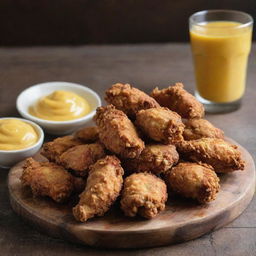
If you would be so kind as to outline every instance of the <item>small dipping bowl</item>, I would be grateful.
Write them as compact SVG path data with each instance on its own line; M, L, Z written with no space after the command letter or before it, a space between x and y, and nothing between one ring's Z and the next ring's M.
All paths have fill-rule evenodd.
M64 135L69 134L80 128L84 126L93 125L92 119L96 112L97 107L101 106L101 101L99 96L96 92L85 86L73 83L65 82L47 82L45 83L41 83L28 88L21 92L17 99L16 104L17 109L21 116L34 122L41 126L47 133L57 135ZM63 90L70 91L79 95L87 100L91 108L91 112L84 116L80 118L68 121L52 121L39 118L34 116L29 113L29 108L33 105L42 97L46 96L57 90Z
M0 118L0 120L7 119L13 119L22 121L29 124L30 125L34 128L38 136L38 139L36 143L26 148L17 150L0 150L0 167L3 168L8 168L21 161L28 157L35 155L39 150L41 147L43 143L44 137L44 133L41 127L36 124L35 123L21 118L9 117L3 117L5 118Z

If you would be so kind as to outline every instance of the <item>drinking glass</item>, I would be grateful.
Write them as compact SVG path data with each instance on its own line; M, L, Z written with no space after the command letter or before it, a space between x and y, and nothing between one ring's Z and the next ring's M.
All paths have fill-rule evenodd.
M247 62L251 47L251 43L253 20L249 14L243 12L230 10L205 10L193 14L189 19L189 24L190 36L196 82L196 86L195 95L200 102L203 103L207 112L227 112L235 110L240 107L242 97L245 91Z

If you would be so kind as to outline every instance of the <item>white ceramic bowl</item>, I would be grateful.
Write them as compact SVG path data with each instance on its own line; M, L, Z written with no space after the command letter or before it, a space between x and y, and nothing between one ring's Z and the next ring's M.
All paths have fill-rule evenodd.
M87 87L78 84L66 82L47 82L45 83L38 84L24 90L18 97L16 103L17 109L21 116L34 122L40 125L47 133L57 135L62 135L69 134L82 127L86 125L92 125L92 119L95 114L97 107L101 106L101 101L99 95L94 91ZM43 96L49 95L56 90L64 90L71 91L85 98L91 106L92 110L89 114L81 118L69 121L52 121L41 119L29 114L29 107L33 105Z
M41 147L43 143L44 137L44 133L40 126L39 126L33 122L20 118L10 117L6 117L4 118L0 118L0 120L5 119L15 119L20 120L29 124L34 128L38 135L38 140L36 143L29 147L24 149L14 150L0 150L0 166L4 168L8 168L12 166L18 162L25 159L26 158L32 156L38 152Z

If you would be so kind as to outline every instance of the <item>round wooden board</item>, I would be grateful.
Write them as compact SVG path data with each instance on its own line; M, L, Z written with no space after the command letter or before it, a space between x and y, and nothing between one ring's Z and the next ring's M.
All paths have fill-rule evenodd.
M216 200L208 204L200 205L190 200L176 199L169 198L166 209L155 218L151 220L145 220L141 218L131 218L125 217L119 209L118 201L104 217L98 217L90 220L85 223L78 223L74 219L70 210L75 203L75 199L67 205L59 205L46 198L34 198L29 189L22 187L19 179L22 172L22 162L13 167L10 171L8 182L11 205L16 213L20 215L40 230L52 236L96 247L115 248L132 248L153 247L191 240L211 231L221 227L232 221L242 213L247 207L253 196L255 188L255 168L253 159L247 151L242 147L238 145L246 162L244 171L237 171L229 174L221 175L221 189ZM35 158L41 159L40 154ZM227 139L236 145L234 141Z

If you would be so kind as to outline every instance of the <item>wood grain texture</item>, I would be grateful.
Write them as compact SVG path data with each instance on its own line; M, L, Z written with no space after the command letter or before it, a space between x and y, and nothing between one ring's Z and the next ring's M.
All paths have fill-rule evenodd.
M156 44L152 45L100 46L28 48L0 48L1 59L0 66L0 116L18 116L15 106L16 97L23 89L36 83L47 81L67 81L81 83L94 89L102 96L105 89L115 82L130 82L139 88L148 92L155 86L163 87L174 82L182 81L190 92L193 92L194 86L193 68L189 44ZM77 255L104 256L155 256L172 255L185 256L189 255L208 256L255 256L256 252L255 238L256 234L256 198L255 196L247 209L239 217L229 224L218 230L205 235L197 239L178 244L148 249L126 250L119 249L113 250L101 250L81 245L70 243L60 239L50 237L39 232L16 214L12 209L8 197L7 179L8 170L0 169L0 254L4 255L63 256ZM248 67L247 85L242 107L237 111L226 114L207 115L206 118L218 127L224 130L227 136L234 138L250 152L254 159L256 158L256 142L255 137L256 121L254 117L256 92L255 88L256 74L256 48L254 43L252 49ZM48 134L46 140L53 139Z
M252 198L255 188L255 168L253 160L249 153L243 148L239 146L242 156L246 163L244 171L237 171L229 174L221 175L221 188L216 200L208 204L202 205L195 203L190 200L174 199L170 196L166 208L167 209L151 220L145 220L141 218L128 218L123 215L119 208L119 201L105 216L92 219L83 224L76 222L72 215L71 209L75 202L64 205L56 204L52 200L44 198L34 198L30 190L21 186L20 178L22 171L22 162L13 167L9 173L8 184L11 204L15 212L26 219L40 230L42 230L52 236L96 247L113 248L131 248L152 247L186 241L196 238L206 233L225 225L241 214L248 205ZM43 158L38 154L37 159Z

